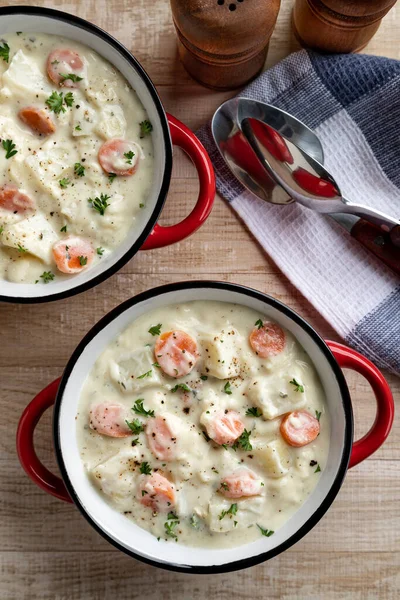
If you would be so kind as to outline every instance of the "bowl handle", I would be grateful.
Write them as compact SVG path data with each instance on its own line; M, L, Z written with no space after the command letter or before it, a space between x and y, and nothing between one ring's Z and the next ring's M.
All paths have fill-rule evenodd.
M370 384L374 392L377 404L377 411L374 423L368 432L359 440L354 442L349 464L349 468L358 464L371 455L384 443L390 432L393 423L394 413L394 403L392 394L388 384L380 370L371 362L365 357L354 350L347 347L339 343L327 340L327 344L341 368L349 368L361 374Z
M194 233L205 221L209 215L212 208L215 196L215 178L213 166L207 152L202 144L192 131L176 118L169 114L167 116L173 145L174 144L182 148L188 155L194 164L198 174L200 187L199 191L199 195L195 206L189 215L179 223L171 226L162 226L157 223L140 250L148 250L166 246L182 240Z
M25 409L19 421L17 432L17 451L19 459L23 468L29 477L42 489L48 493L58 498L68 502L72 502L62 479L49 471L40 461L35 451L34 444L34 431L39 421L43 414L50 406L54 404L60 380L56 379L39 393L28 405Z

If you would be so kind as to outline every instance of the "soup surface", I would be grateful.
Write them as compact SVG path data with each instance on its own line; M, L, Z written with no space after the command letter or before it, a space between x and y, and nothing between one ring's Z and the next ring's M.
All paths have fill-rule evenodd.
M77 432L82 461L92 483L114 508L159 538L202 547L224 547L244 544L262 535L270 536L295 513L314 489L326 464L329 445L330 426L320 382L310 359L292 336L263 315L243 306L219 302L195 301L154 310L138 318L101 354L88 376L82 391L77 418Z
M143 224L146 201L153 177L152 126L142 105L135 92L117 70L89 47L58 36L20 32L1 37L0 45L0 278L19 283L49 284L57 278L71 277L101 261L123 241L132 227Z

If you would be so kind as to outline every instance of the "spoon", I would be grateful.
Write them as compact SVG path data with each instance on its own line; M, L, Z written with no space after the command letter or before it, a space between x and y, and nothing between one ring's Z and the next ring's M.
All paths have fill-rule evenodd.
M336 182L322 164L324 159L321 143L313 131L291 115L273 106L244 98L235 98L224 103L214 114L211 127L215 142L227 164L242 184L263 200L278 204L287 204L296 200L307 207L332 217L354 237L396 272L400 274L400 221L363 205L353 204L344 199Z

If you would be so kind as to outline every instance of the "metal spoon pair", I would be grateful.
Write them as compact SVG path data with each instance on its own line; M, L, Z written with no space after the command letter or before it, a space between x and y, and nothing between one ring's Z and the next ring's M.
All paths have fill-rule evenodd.
M261 199L276 204L286 204L296 201L310 209L330 215L360 242L400 275L400 221L369 207L352 203L343 197L335 180L323 165L324 159L322 146L316 134L303 123L289 114L273 106L245 98L234 98L224 103L215 113L212 122L212 131L215 142L227 164L240 182Z

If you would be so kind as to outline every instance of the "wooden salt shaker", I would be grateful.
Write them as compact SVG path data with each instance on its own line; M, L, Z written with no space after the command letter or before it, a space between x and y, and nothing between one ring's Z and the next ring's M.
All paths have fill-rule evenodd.
M270 38L276 22L280 6L280 0L171 0L171 7L178 38L178 47L181 60L191 76L206 86L217 89L232 89L244 85L256 76L264 66Z
M382 19L397 0L296 0L293 11L293 26L295 34L302 45L326 52L346 53L359 51L367 44L376 32Z

